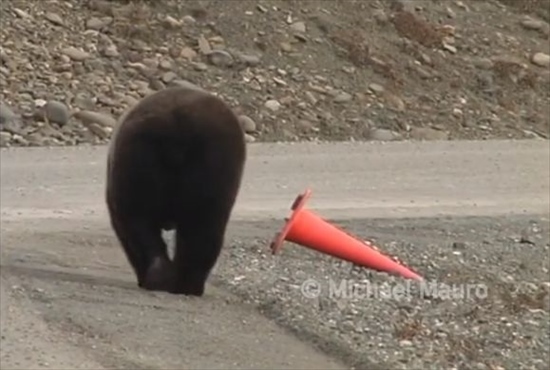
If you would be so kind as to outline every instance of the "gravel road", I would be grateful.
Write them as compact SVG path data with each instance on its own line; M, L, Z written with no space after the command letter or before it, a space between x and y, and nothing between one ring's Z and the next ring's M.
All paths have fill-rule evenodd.
M550 155L547 141L513 142L497 141L363 144L250 145L250 157L243 187L228 235L226 247L203 298L197 299L137 291L130 269L108 226L103 200L105 147L8 149L1 151L1 369L53 368L60 369L168 368L219 369L268 368L306 369L386 368L527 369L547 369L549 356L549 233ZM455 291L446 296L380 273L375 273L286 242L280 255L269 255L268 242L281 225L294 198L308 186L314 191L308 207L330 221L398 257L428 279L447 286L476 288L459 297ZM334 285L343 283L363 290L334 291ZM396 297L388 288L406 286L405 296ZM305 281L316 282L318 291L302 291Z

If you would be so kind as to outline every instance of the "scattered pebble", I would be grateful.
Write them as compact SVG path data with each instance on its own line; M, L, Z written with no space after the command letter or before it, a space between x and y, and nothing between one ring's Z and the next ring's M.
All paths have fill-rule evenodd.
M51 12L47 12L45 15L45 18L53 24L60 26L63 26L64 24L63 19L59 14Z
M83 61L89 58L90 54L80 49L71 46L63 49L62 52L70 58L75 61Z
M81 121L86 125L92 124L93 123L101 125L99 126L114 127L116 124L116 120L112 117L108 115L102 113L90 111L78 111L73 116Z
M369 88L372 92L377 93L382 93L386 90L385 89L384 87L380 85L375 83L371 83L370 85L369 83Z
M223 50L211 50L207 55L208 61L213 65L220 67L230 67L234 62L232 55L227 52Z
M44 107L45 118L51 122L56 123L62 126L68 124L70 117L70 112L68 108L64 103L57 101L48 101Z
M10 107L2 102L0 102L0 125L4 125L9 123L15 119L16 115Z
M374 141L395 141L400 139L400 135L393 131L385 129L375 128L375 129L370 129L368 139Z
M306 26L304 22L294 22L290 27L292 30L297 32L304 33L306 32Z
M333 101L336 103L346 103L352 100L353 98L354 97L350 94L345 92L341 92L343 93L340 93L333 98Z
M276 100L269 100L265 102L264 106L268 109L274 112L278 111L281 107L281 104Z
M449 136L446 131L438 130L428 127L413 127L410 132L410 138L417 140L424 141L443 140L447 140Z
M240 115L239 118L240 123L243 129L246 133L254 133L256 130L256 123L249 117L245 115Z
M550 66L550 55L540 52L536 53L532 56L532 63L538 66L542 67L546 67Z

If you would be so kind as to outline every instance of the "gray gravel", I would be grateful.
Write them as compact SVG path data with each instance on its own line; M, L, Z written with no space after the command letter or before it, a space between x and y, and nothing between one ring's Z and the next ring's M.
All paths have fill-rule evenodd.
M549 283L549 218L525 217L504 218L469 218L339 221L331 221L365 240L374 241L379 248L405 262L423 275L428 282L440 284L439 289L431 292L415 283L406 284L404 280L373 272L286 242L280 255L270 256L267 247L280 222L233 225L232 235L258 234L267 236L262 239L245 238L230 241L216 272L215 284L228 288L301 337L314 341L325 351L343 359L356 368L427 369L548 369L550 353ZM339 298L335 289L330 296L328 281L354 283L364 288L368 285L377 296L364 296L365 290ZM300 288L308 278L319 282L322 290L318 298L306 298ZM483 289L462 297L456 292L446 296L443 287L465 287L469 285ZM400 286L407 288L406 296L382 297L389 287Z

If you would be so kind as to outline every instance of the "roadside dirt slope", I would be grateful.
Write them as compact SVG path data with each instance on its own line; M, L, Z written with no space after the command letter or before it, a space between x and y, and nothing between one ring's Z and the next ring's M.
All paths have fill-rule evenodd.
M327 140L476 139L550 137L549 0L512 0L492 1L473 0L303 1L209 1L3 0L0 33L1 145L73 145L83 143L103 143L109 138L114 121L129 106L148 93L175 84L195 84L222 96L242 115L249 141Z

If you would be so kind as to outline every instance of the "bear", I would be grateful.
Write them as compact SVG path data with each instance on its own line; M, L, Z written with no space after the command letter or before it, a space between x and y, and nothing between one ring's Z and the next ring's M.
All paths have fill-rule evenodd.
M224 241L227 226L240 189L247 155L244 131L236 114L223 100L199 88L175 86L157 91L143 98L123 115L113 131L108 147L105 197L111 226L135 274L140 289L196 296L204 295L206 282L219 257ZM175 230L175 250L173 258L169 258L167 246L162 235L163 231Z

